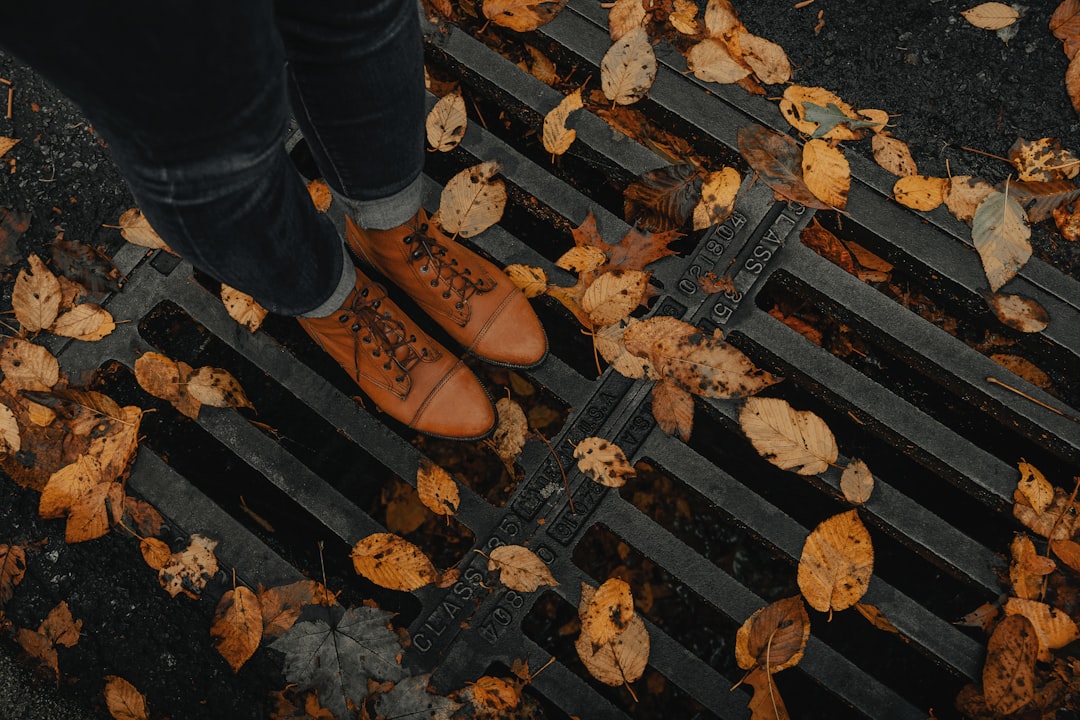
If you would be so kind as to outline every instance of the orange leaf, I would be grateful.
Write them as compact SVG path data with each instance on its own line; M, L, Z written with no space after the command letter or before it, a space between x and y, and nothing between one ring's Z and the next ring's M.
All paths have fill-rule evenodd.
M433 512L440 515L452 515L457 512L460 499L457 484L446 470L426 458L421 458L417 472L417 492L422 503Z
M555 579L547 566L535 553L521 545L502 545L492 550L488 557L488 571L499 570L501 582L508 588L521 592L532 592L542 586L555 586L559 584Z
M665 433L676 436L685 442L689 441L693 427L694 407L693 396L670 378L664 378L653 387L651 403L652 413L658 424Z
M772 603L756 611L742 624L737 633L735 643L735 656L739 667L745 670L761 667L771 674L795 666L802 658L810 632L810 623L802 597L796 595Z
M987 706L994 712L1009 716L1029 704L1033 698L1036 686L1035 663L1039 648L1039 642L1031 622L1021 615L1013 615L1004 619L995 629L988 642L987 654L982 673L983 692Z
M412 591L433 583L438 579L438 573L431 562L417 546L391 533L375 533L357 542L351 551L351 555L356 572L378 585L394 590Z
M801 591L810 606L822 612L845 609L857 603L866 591L873 570L874 554L870 536L854 509L823 521L807 537L798 566L797 580Z
M260 643L263 632L263 623L260 602L255 593L245 586L238 586L233 590L226 592L218 603L210 633L216 648L229 664L235 673L252 656Z
M631 620L635 617L634 602L630 586L624 581L618 578L608 578L591 596L586 603L583 597L584 609L580 614L583 634L594 645L610 643L629 628Z
M15 315L23 330L33 333L49 328L57 317L60 305L61 293L59 280L44 264L36 254L30 254L29 259L30 270L19 270L11 294L11 302Z
M738 130L738 147L740 152L752 168L773 191L784 198L814 208L827 209L831 206L819 200L810 190L802 178L802 154L794 139L758 125L747 126Z
M25 575L26 567L25 549L21 546L17 545L0 544L0 607L7 603L13 595L15 586L19 584Z
M106 683L104 694L109 711L115 720L147 720L148 716L145 698L130 682L118 676L105 676Z

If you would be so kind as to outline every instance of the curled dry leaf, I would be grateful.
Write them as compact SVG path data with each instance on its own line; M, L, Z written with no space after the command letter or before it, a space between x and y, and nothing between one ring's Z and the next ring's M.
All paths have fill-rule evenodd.
M694 35L698 34L700 27L697 20L698 5L691 0L674 0L672 12L668 15L668 20L677 32L686 35Z
M968 223L972 222L976 210L989 193L994 191L993 186L981 179L966 175L958 175L949 178L944 197L944 201L948 209L957 219Z
M417 493L422 503L433 512L440 515L452 515L457 512L460 501L459 491L456 483L447 471L442 467L426 458L421 457L416 475L417 485Z
M520 32L529 32L550 22L565 7L567 0L483 0L483 14L490 20L496 24Z
M1080 161L1070 152L1062 147L1059 141L1053 138L1042 138L1030 141L1019 137L1010 149L1008 155L1011 162L1018 171L1018 180L1023 181L1049 181L1075 178L1080 172Z
M505 267L504 271L513 283L520 288L527 298L535 298L545 293L548 287L548 277L545 271L541 268L520 264L513 264Z
M1022 266L1030 259L1032 248L1028 240L1031 233L1023 208L1016 200L1003 193L994 191L987 196L976 210L972 224L972 239L982 261L983 267L992 291L996 291L1014 277Z
M700 202L702 189L702 170L691 163L681 163L657 168L643 173L624 189L624 218L627 223L651 232L673 232L682 227L691 216L696 205ZM622 242L631 247L648 237L640 235L635 238L632 231ZM640 269L649 263L640 262L632 269ZM613 262L611 270L618 266ZM615 261L615 253L610 255Z
M542 586L555 586L559 584L555 579L547 566L535 553L521 545L503 545L492 550L488 557L488 571L500 571L500 581L508 588L521 592L532 592Z
M906 143L890 136L882 134L875 134L871 140L874 159L884 169L898 177L918 175L917 166Z
M428 114L426 120L426 132L428 144L438 152L448 152L458 146L465 134L467 127L467 118L466 109L463 97L460 92L451 92L439 99Z
M791 73L790 63L786 54L781 46L773 42L742 30L738 34L738 42L741 52L741 59L749 66L760 81L765 84L782 84L790 81Z
M115 328L115 323L111 314L99 305L92 303L82 303L73 307L58 316L49 331L56 335L84 341L97 341L110 334Z
M1030 530L1040 536L1054 540L1063 540L1072 538L1076 532L1080 530L1080 503L1070 500L1070 496L1060 488L1053 487L1053 501L1041 512L1034 509L1020 489L1014 492L1014 501L1013 512L1015 517Z
M915 210L926 211L932 210L940 205L944 199L944 194L949 182L947 178L941 178L916 175L900 177L893 186L893 195L896 201L905 206Z
M246 327L253 333L259 329L268 312L253 297L223 283L220 290L220 296L224 306L229 315L240 324Z
M118 224L121 230L121 235L127 242L152 249L160 249L173 252L151 226L139 208L131 208L123 213L118 220Z
M0 368L5 380L16 389L35 391L47 391L59 381L59 364L56 358L44 347L19 338L6 337L0 340Z
M655 78L657 67L657 61L646 31L644 27L635 27L617 40L605 54L601 62L601 82L604 95L615 104L622 105L633 104L643 98L651 86Z
M357 573L378 585L392 590L413 591L436 581L439 575L432 563L417 546L396 535L389 533L375 533L357 542L351 552L354 568Z
M7 405L0 403L0 454L13 454L18 452L21 447L21 438L18 423L15 415Z
M1031 223L1037 223L1051 218L1054 211L1063 206L1070 206L1080 195L1080 187L1068 180L1053 180L1051 181L1023 181L1009 182L999 185L999 189L1006 190L1008 195L1016 200L1024 210L1027 220Z
M809 189L819 200L832 207L841 210L845 208L850 187L850 167L842 152L825 141L818 139L812 139L803 146L802 163L802 171L803 179Z
M656 379L649 359L630 353L625 346L623 339L626 328L639 322L637 319L631 318L621 322L606 326L596 331L593 337L595 347L605 361L609 363L615 371L627 377L635 379L647 378Z
M1080 239L1080 208L1076 208L1075 204L1059 206L1053 210L1052 215L1055 225L1064 238L1071 242L1075 242Z
M855 609L877 629L892 633L899 635L899 631L883 613L880 609L873 605L865 603L855 603Z
M740 668L747 671L760 666L772 674L794 666L801 660L810 634L810 623L802 597L796 595L791 597L778 600L756 611L739 628L735 641L735 658Z
M1043 573L1032 572L1030 568L1033 558L1040 557L1033 543L1027 535L1017 533L1011 544L1011 558L1009 570L1010 580L1015 596L1026 599L1038 599L1041 594Z
M589 437L582 440L573 451L579 469L597 483L609 487L622 487L627 479L635 475L635 469L629 462L620 447L604 439L597 437Z
M503 678L485 675L469 685L461 694L463 698L469 699L482 714L477 716L488 717L499 717L498 713L502 713L516 708L520 702L520 692L518 686Z
M218 542L199 534L192 534L189 539L189 544L184 550L172 554L164 566L158 570L159 582L173 598L181 592L192 599L198 599L207 582L218 572L218 563L213 551Z
M629 628L631 621L636 617L632 592L630 586L623 580L616 578L609 578L600 587L590 594L587 600L583 593L579 614L581 619L581 632L594 646L610 643Z
M797 411L782 399L750 397L741 410L739 417L740 426L760 455L776 466L803 475L813 475L823 471L838 458L838 449L832 432L822 419L810 411Z
M737 170L731 167L724 167L719 171L711 172L707 174L702 183L701 199L693 211L693 229L700 230L721 222L732 213L736 197L742 183L742 179Z
M0 608L12 598L15 586L19 584L25 576L26 566L25 550L22 546L0 543Z
M805 245L847 272L854 275L858 272L853 254L843 242L830 231L819 223L816 217L800 232L800 241Z
M1013 24L1019 17L1019 13L1012 7L1000 2L985 2L961 12L962 16L972 25L981 29L992 30L998 30Z
M239 586L225 593L218 602L210 632L215 647L228 663L235 673L254 653L261 641L263 630L263 623L260 602L254 591L244 586Z
M995 294L989 297L989 305L1002 323L1018 331L1029 333L1037 333L1045 329L1049 323L1049 316L1046 310L1035 300L1021 295L1007 294Z
M870 498L873 488L874 478L865 462L853 457L843 471L840 482L841 491L849 502L856 504L863 504Z
M601 327L615 323L629 315L644 299L650 275L648 272L637 270L614 270L603 273L590 284L582 296L581 307L587 314L594 327Z
M556 260L556 265L569 271L580 273L589 273L601 267L607 260L606 254L599 247L588 245L577 245L571 248Z
M148 716L145 697L130 682L118 676L108 675L105 679L104 695L109 712L115 720L147 720Z
M1065 87L1075 111L1080 112L1080 59L1080 53L1076 53L1072 57L1066 70L1065 79Z
M798 566L797 580L799 587L810 606L821 612L846 609L860 600L866 591L873 571L874 554L870 535L854 509L827 519L818 525L807 537Z
M1061 648L1080 638L1076 624L1067 613L1042 602L1034 600L1012 597L1005 602L1005 612L1007 616L1022 615L1031 622L1039 642L1038 659L1044 662L1051 662L1053 657L1050 651Z
M676 436L685 442L689 441L692 432L694 411L693 396L676 382L670 378L664 378L653 387L651 401L652 413L660 428L667 434Z
M444 231L467 238L475 236L492 226L502 217L507 198L504 182L494 176L501 170L497 161L486 161L461 171L451 178L441 193L439 211L437 215L440 225Z
M1051 540L1049 544L1050 548L1063 564L1067 566L1076 572L1080 573L1080 544L1072 540ZM0 578L2 578L2 561L0 561Z
M19 271L11 292L11 303L17 320L24 331L32 333L49 328L56 319L60 308L61 292L59 280L44 264L36 254L31 254L28 259L30 272L24 269Z
M310 197L317 211L322 212L326 212L332 204L332 194L328 184L323 178L316 178L307 183L307 189Z
M513 466L525 444L528 428L528 420L521 406L517 402L505 397L496 402L497 425L491 439L496 453L506 465Z
M1029 704L1033 698L1036 686L1035 665L1039 648L1039 642L1031 622L1022 615L1011 615L998 624L988 642L987 654L982 673L983 692L987 706L994 712L1009 716Z
M694 45L687 52L686 57L687 67L695 76L704 81L725 84L735 83L750 75L750 70L738 62L731 56L727 44L720 39L709 37Z
M582 89L579 88L563 98L558 105L545 115L542 138L545 149L553 155L560 155L566 152L576 138L576 130L565 127L570 114L583 108Z
M187 392L202 404L218 407L250 408L254 407L247 398L238 381L227 370L206 366L200 368L188 378L186 385Z
M609 35L612 42L616 42L632 29L646 25L647 15L642 0L616 0L611 6L608 15Z

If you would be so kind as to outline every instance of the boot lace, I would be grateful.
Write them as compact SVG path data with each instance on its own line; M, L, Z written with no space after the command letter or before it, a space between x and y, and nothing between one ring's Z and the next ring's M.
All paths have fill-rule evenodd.
M412 368L418 363L427 359L430 353L427 347L418 349L413 345L417 340L416 335L406 333L403 323L395 319L390 311L381 308L385 292L377 286L367 286L354 293L349 303L344 306L338 319L343 325L349 325L349 330L354 333L358 341L354 346L354 359L359 367L361 356L366 352L381 362L383 371L391 371L396 367L398 372L394 379L396 383L404 382Z
M419 270L421 274L425 274L431 269L436 274L430 281L431 287L435 288L444 283L442 298L448 300L456 296L455 308L461 311L472 295L489 291L493 287L490 281L473 274L472 269L462 266L456 257L448 256L448 248L426 233L429 227L428 222L421 222L419 227L403 239L404 244L411 247L408 257L409 264L421 263Z

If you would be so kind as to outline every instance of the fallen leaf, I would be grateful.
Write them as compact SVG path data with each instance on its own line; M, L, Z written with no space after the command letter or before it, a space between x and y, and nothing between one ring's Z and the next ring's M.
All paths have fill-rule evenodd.
M246 327L253 333L259 329L268 312L253 297L223 283L220 289L220 297L226 310L230 316L240 324Z
M740 669L749 670L760 667L772 674L794 666L802 659L810 631L810 622L801 596L797 595L773 602L756 611L740 626L735 638L735 657Z
M846 159L840 150L819 139L812 139L803 146L802 163L802 173L803 179L811 193L825 204L840 210L845 209L850 185L850 168Z
M576 641L575 646L580 659L593 677L608 685L617 686L633 682L640 678L647 664L650 647L649 635L643 621L639 615L632 614L624 630L608 642L597 644L592 641L583 624L582 631ZM582 591L582 603L579 609L579 614L584 615L593 595L592 588L588 588L589 592Z
M1013 8L1000 2L986 2L961 12L961 14L970 24L981 29L992 30L998 30L1014 23L1019 17L1019 13Z
M1067 150L1063 148L1058 140L1053 138L1042 138L1030 141L1019 137L1008 150L1008 157L1018 172L1018 181L1037 181L1044 182L1071 179L1080 174L1080 160Z
M389 626L392 614L377 608L362 606L348 609L337 607L329 608L316 619L297 622L291 629L269 646L285 655L283 673L288 683L294 683L302 690L316 688L321 702L338 718L351 717L350 707L360 707L367 696L369 680L397 682L406 674L400 663L401 648L397 635Z
M800 232L800 241L820 255L852 275L858 274L852 252L833 233L821 225L816 217Z
M630 353L626 348L623 341L625 328L640 321L631 317L630 319L601 328L594 333L593 340L596 348L605 361L609 363L615 371L627 377L638 379L647 377L655 378L650 361L646 358Z
M528 431L528 421L522 408L518 403L505 397L496 402L497 425L491 438L491 442L497 454L505 465L512 466L516 461L525 444Z
M657 68L656 58L645 28L635 27L619 38L605 54L601 62L601 82L604 95L615 104L627 105L637 102L645 96L654 81Z
M210 632L215 647L228 663L235 673L254 653L260 644L263 632L263 623L260 602L255 593L247 587L241 585L225 593L218 602Z
M100 464L96 458L85 454L79 456L76 460L53 473L44 487L39 498L39 516L45 519L56 519L64 517L102 481Z
M724 167L719 171L709 172L703 180L701 190L701 198L693 211L693 229L701 230L713 225L718 224L731 215L737 194L741 186L742 178L736 169L729 167Z
M697 20L698 5L691 0L674 0L672 12L668 15L668 20L677 32L686 35L696 35L700 30ZM637 0L640 6L640 0Z
M99 340L110 334L115 328L115 323L111 314L100 306L94 303L82 303L59 315L48 330L55 335L91 342Z
M254 408L247 398L238 381L227 370L205 366L198 369L187 381L185 386L188 392L201 403L213 407Z
M526 44L525 47L529 54L531 59L531 63L527 69L535 77L549 86L554 86L558 81L555 65L546 55L531 45Z
M483 5L484 16L496 24L520 32L528 32L536 29L548 23L556 17L566 5L567 0L484 0Z
M1042 537L1054 540L1070 539L1080 528L1080 503L1070 500L1068 495L1059 487L1053 487L1053 500L1042 512L1033 508L1024 492L1018 487L1014 494L1013 514L1024 526Z
M646 26L647 16L642 0L615 0L608 12L608 23L609 35L612 42L616 42L634 28Z
M897 176L907 176L918 175L917 166L906 143L891 136L876 133L871 140L874 159L884 169Z
M1055 494L1055 489L1038 468L1022 459L1017 465L1021 475L1018 482L1017 491L1021 494L1028 505L1038 513L1045 513L1053 503Z
M635 476L635 469L629 462L621 449L616 445L600 437L586 437L574 448L574 456L577 460L578 468L595 482L608 487L621 487L627 479Z
M394 590L412 591L433 583L438 579L438 573L431 562L417 546L392 533L375 533L357 542L351 552L354 568L356 572L379 586Z
M712 336L701 332L692 326L685 324L692 331L659 336L648 350L648 357L657 375L672 379L688 392L707 398L732 399L748 397L778 382L779 378L758 367L739 349L723 340L721 331L715 329ZM632 341L643 330L629 336ZM648 324L651 318L642 323Z
M655 169L644 173L624 189L624 219L629 224L651 232L661 232L680 229L692 215L702 196L702 172L695 166L686 162Z
M419 498L426 507L436 514L450 516L457 512L460 500L457 484L446 470L422 456L419 463L416 479L416 487Z
M842 611L858 602L866 591L873 571L874 553L869 534L855 509L832 516L821 523L807 536L798 567L797 582L808 604L820 612Z
M207 582L218 572L218 563L213 551L218 542L199 534L190 535L188 546L184 550L172 554L168 562L158 572L159 582L172 598L182 592L192 599L198 599Z
M595 216L590 209L581 225L571 231L576 245L593 245L602 250L608 259L605 270L641 270L650 264L664 257L675 254L675 250L666 247L680 236L675 232L642 232L636 229L631 229L614 245L607 243L597 229Z
M740 152L751 167L777 194L785 198L813 208L828 209L827 205L819 200L806 185L802 177L802 154L795 140L786 135L782 135L758 125L738 129L738 147Z
M105 682L104 695L109 712L115 720L147 720L148 716L145 697L129 682L123 678L113 675L106 675Z
M338 604L336 598L323 584L311 579L305 579L284 585L268 588L260 588L257 593L262 619L262 636L268 639L277 638L290 629L298 619L304 606L311 605L322 605L330 608Z
M390 691L377 696L374 703L375 713L378 718L430 720L451 720L462 707L462 704L450 698L434 694L429 686L431 674L423 674L404 678L396 683Z
M467 685L462 694L468 699L483 713L483 717L493 716L497 713L516 708L520 702L520 691L516 685L503 678L486 675Z
M163 541L155 537L145 537L140 542L140 551L144 560L149 567L159 571L168 564L171 558L172 554L171 548Z
M119 217L118 224L121 229L121 235L127 242L152 249L161 249L172 252L165 242L153 229L139 208L130 208Z
M3 157L7 152L21 141L20 139L8 137L0 136L0 157Z
M665 433L678 437L685 442L689 441L693 425L694 407L693 396L671 378L664 378L653 387L651 399L651 407L653 416L659 426Z
M1014 277L1031 256L1032 249L1028 239L1031 233L1023 209L1017 201L1003 193L994 191L986 197L975 212L972 224L972 239L981 259L991 290L995 292Z
M886 129L889 125L890 116L886 111L878 109L861 109L856 113L862 118L869 120L874 124L869 127L876 134L886 133Z
M1080 638L1076 624L1066 613L1045 603L1034 600L1011 597L1006 600L1004 609L1007 616L1022 615L1030 621L1038 640L1038 660L1051 663L1053 657L1051 650L1059 649Z
M989 305L1002 323L1016 330L1027 333L1037 333L1045 329L1049 323L1049 316L1046 310L1033 299L1021 295L1007 294L994 294L989 297Z
M54 644L41 631L34 631L27 628L18 628L15 638L16 642L25 650L27 654L36 659L45 667L51 670L55 679L59 681L58 655Z
M868 501L873 489L874 478L865 462L853 457L843 471L840 482L841 490L847 500L854 504L863 504Z
M32 215L28 212L20 212L0 207L0 267L8 267L22 258L18 248L18 239L29 227Z
M122 276L110 258L92 246L72 239L67 239L61 231L51 244L53 267L73 281L95 293L108 291L115 292L121 290Z
M65 541L70 544L96 539L108 533L112 526L120 521L123 513L124 499L124 488L119 482L104 481L96 485L71 507L65 526Z
M805 135L813 135L819 128L818 122L811 121L806 117L808 107L813 106L822 109L833 106L842 118L858 121L859 117L850 106L833 93L822 88L791 85L786 88L780 103L781 112L793 127ZM830 140L842 141L859 139L859 134L843 123L837 122L820 137Z
M10 601L14 592L14 587L20 583L25 576L26 568L25 550L23 546L0 543L0 608Z
M130 465L133 461L136 453L140 426L143 412L138 406L127 406L118 409L119 415L108 419L103 430L100 423L95 429L96 435L92 440L86 452L88 456L95 458L100 464L102 480L115 481L125 478Z
M1009 182L1007 186L1000 186L1001 190L1008 190L1009 197L1016 200L1023 209L1029 222L1036 223L1049 219L1057 208L1071 203L1080 196L1080 188L1070 181L1062 180L1043 182L1037 181L1017 182Z
M1071 242L1075 242L1080 239L1080 207L1075 207L1076 203L1069 205L1062 205L1054 209L1052 215L1056 226L1058 230L1065 239Z
M316 178L307 183L306 187L313 204L318 212L326 212L332 204L332 194L328 184L323 178Z
M1046 373L1027 359L1016 355L1001 353L993 353L988 357L996 363L1019 377L1023 378L1037 387L1048 390L1053 388L1053 383Z
M500 581L508 588L521 592L532 592L542 586L555 586L559 584L555 579L547 566L535 553L521 545L502 545L492 550L488 557L488 571L500 571Z
M1050 19L1049 26L1054 36L1063 42L1066 56L1071 59L1075 56L1080 48L1080 0L1065 0L1057 6Z
M738 38L742 60L747 64L762 83L771 85L787 83L790 79L791 73L790 63L786 54L781 46L773 42L745 31L739 31Z
M711 37L720 37L744 28L742 24L738 19L737 13L729 0L708 0L704 14L707 35Z
M670 342L681 342L696 334L702 334L698 327L677 318L665 315L656 315L643 320L629 319L623 333L623 342L626 350L636 355L647 357L652 353L656 345L662 340Z
M639 270L614 270L602 274L587 287L581 301L581 307L587 313L593 327L601 327L615 323L627 316L639 305L645 296L650 274Z
M866 128L877 128L877 123L871 120L865 119L852 115L849 106L842 107L831 101L823 106L816 103L804 101L803 105L805 121L817 125L810 138L839 140L840 136L836 128L845 127L858 138L862 136L856 131Z
M460 92L451 92L439 99L428 114L426 120L426 131L428 144L438 152L448 152L459 145L465 134L467 127L467 118L466 109L463 97Z
M753 694L747 705L751 712L751 720L790 720L790 716L775 684L770 673L763 668L757 668L749 673L743 682L753 687Z
M467 238L475 236L492 226L501 219L507 200L505 183L494 176L500 171L499 163L493 160L484 162L461 171L451 178L442 191L440 199L440 207L437 217L443 230L451 234Z
M1080 544L1072 540L1051 540L1048 545L1052 551L1063 563L1074 571L1080 573ZM3 564L0 560L0 582L2 582L3 572ZM2 601L2 588L0 588L0 601Z
M1011 557L1009 569L1009 576L1011 585L1016 596L1021 598L1035 600L1039 599L1042 591L1042 574L1037 574L1030 571L1028 565L1033 557L1039 556L1029 536L1022 534L1017 534L1010 545Z
M876 606L865 603L856 603L854 607L865 618L877 629L892 633L899 635L901 633Z
M944 202L951 213L961 221L969 223L973 220L976 209L989 194L994 191L993 186L981 179L966 175L959 175L950 177L944 194Z
M59 280L44 264L36 254L31 254L28 259L29 271L20 269L11 292L11 301L15 316L24 331L33 333L49 328L56 319L59 311L61 294Z
M513 264L505 267L504 271L513 283L520 288L527 298L535 298L545 293L549 282L546 272L541 268L520 264Z
M990 602L986 602L959 620L955 622L956 625L979 628L985 632L989 632L989 630L994 624L998 615L1000 614L1000 608L995 604Z
M581 246L577 245L563 254L556 262L557 266L572 272L583 273L589 273L601 267L607 260L607 256L600 248L593 246Z
M7 405L0 403L0 454L15 454L21 449L21 438L18 423L15 415Z
M576 130L565 127L570 113L579 110L583 107L581 87L578 89L563 98L558 105L546 114L544 118L542 139L545 149L553 155L561 155L567 151L576 137Z
M1029 704L1033 698L1036 686L1035 665L1039 649L1039 642L1031 622L1021 615L1011 615L998 624L988 642L986 658L982 673L983 691L987 706L994 712L1003 715L1011 715Z
M838 458L838 449L832 432L822 419L810 411L797 411L782 399L749 397L740 411L739 420L742 429L760 455L776 466L803 475L814 475L825 471Z
M949 182L947 178L941 178L916 175L900 177L893 186L893 196L896 201L905 206L915 210L926 211L932 210L942 204L944 200L944 194Z
M749 75L751 70L738 62L731 56L727 44L722 40L712 37L708 37L690 47L686 54L687 67L695 76L704 81L725 84L735 83Z

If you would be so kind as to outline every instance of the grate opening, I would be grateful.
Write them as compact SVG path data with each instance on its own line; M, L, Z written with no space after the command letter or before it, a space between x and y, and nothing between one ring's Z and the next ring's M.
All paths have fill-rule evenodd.
M824 347L836 357L915 406L958 434L1010 465L1024 457L1050 477L1072 477L1076 462L1059 457L1036 441L1045 431L1003 406L992 406L985 400L967 400L964 395L971 395L970 390L935 368L926 367L926 361L906 347L896 345L877 327L863 321L820 291L781 270L773 274L758 295L758 304L765 309L776 306L793 308L807 320L793 328L805 337L811 327L837 339ZM844 351L849 346L858 350Z
M696 718L700 720L721 720L679 687L650 666L634 686L639 701L635 703L626 687L612 687L595 680L580 661L574 646L580 627L576 609L554 592L549 591L540 596L523 622L522 627L525 634L586 682L599 694L637 720L654 720L658 718Z
M523 720L572 720L571 716L527 682L522 688L521 696L522 702L513 712L515 718L519 717ZM511 669L501 662L494 662L486 668L483 675L506 679L510 683L519 679ZM540 666L533 667L534 663L529 663L528 671L535 674Z

